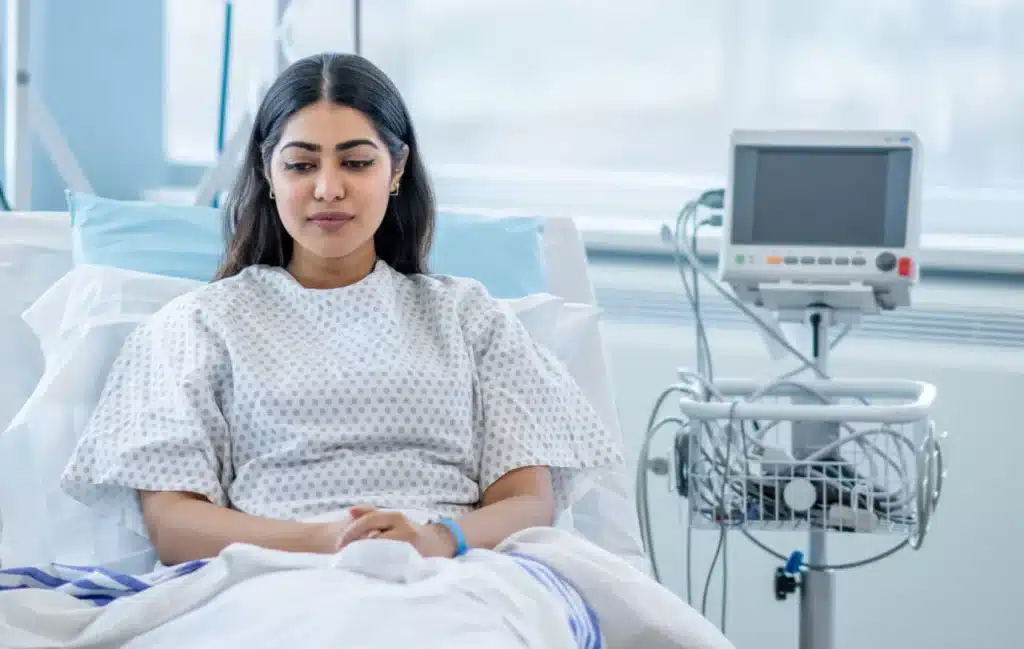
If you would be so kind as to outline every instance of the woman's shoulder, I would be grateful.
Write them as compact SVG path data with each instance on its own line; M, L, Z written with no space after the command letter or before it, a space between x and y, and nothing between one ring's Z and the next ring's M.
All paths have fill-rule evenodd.
M421 274L408 277L417 293L454 306L458 311L471 310L495 310L501 308L501 301L493 297L483 283L473 278L459 276L436 274Z
M247 269L236 275L201 285L173 299L167 303L154 314L152 321L164 325L170 325L190 323L199 324L221 319L225 315L238 312L243 303L251 302L250 297L254 290L254 284L251 272Z

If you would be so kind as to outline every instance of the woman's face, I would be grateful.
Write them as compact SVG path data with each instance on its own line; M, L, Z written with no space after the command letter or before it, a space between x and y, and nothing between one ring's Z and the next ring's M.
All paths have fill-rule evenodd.
M374 257L373 238L384 216L392 190L396 189L405 160L394 161L370 120L357 110L321 100L296 113L286 125L279 143L271 154L269 179L283 227L294 240L293 264L309 267L331 268L348 261L372 263Z

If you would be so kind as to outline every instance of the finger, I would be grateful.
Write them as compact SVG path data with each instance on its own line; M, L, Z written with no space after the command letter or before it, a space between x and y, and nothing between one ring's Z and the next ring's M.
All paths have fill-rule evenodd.
M360 539L365 538L368 533L372 531L385 532L392 528L404 518L399 513L392 512L375 511L364 515L356 520L346 529L341 542L342 547L347 544Z
M399 525L381 533L376 538L408 542L412 543L416 537L416 530L410 526Z
M372 530L366 534L364 538L368 539L372 539L376 538L382 534L383 533L379 530Z
M379 512L371 512L356 519L344 530L340 544L342 547L352 542L364 538L370 531L383 531L389 528L386 518L382 517Z
M367 514L378 510L375 506L369 505L358 505L350 508L349 510L349 514L353 519L362 517Z

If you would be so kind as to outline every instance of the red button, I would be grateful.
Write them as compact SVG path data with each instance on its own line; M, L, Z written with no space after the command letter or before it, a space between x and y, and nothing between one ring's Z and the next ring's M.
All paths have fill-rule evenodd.
M913 267L913 263L912 259L905 257L899 259L898 266L898 274L904 277L908 277L912 275Z

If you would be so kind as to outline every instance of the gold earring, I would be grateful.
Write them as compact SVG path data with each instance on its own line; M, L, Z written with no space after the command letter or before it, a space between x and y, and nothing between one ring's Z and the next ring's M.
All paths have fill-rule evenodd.
M395 184L390 193L390 196L397 196L399 192L400 187L400 183L395 183Z

